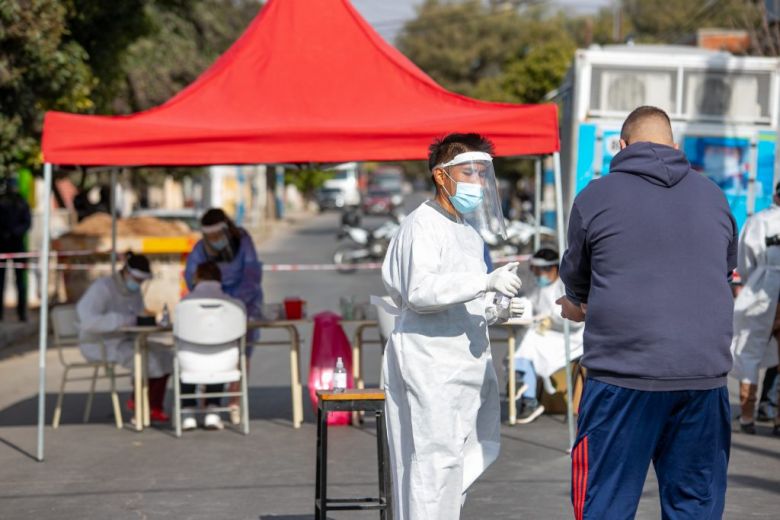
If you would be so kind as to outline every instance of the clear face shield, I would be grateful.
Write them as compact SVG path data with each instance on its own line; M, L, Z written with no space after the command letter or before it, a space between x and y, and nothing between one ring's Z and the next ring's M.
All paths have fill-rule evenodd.
M205 225L201 226L201 231L204 239L209 249L215 253L224 257L233 258L233 252L230 246L230 238L229 227L226 222L221 222L211 225Z
M443 186L444 190L453 206L463 219L478 231L483 237L487 234L498 235L506 239L505 221L502 211L492 159L491 155L484 152L466 152L456 155L451 161L435 166L444 170L447 176L452 181L451 186Z

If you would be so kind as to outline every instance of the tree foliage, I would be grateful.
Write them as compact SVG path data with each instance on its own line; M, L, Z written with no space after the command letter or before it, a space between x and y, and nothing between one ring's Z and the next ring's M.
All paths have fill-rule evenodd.
M487 4L478 0L468 0L460 2L445 2L438 0L426 0L419 9L417 18L408 23L399 37L398 45L400 50L445 88L467 95L488 100L532 103L541 101L545 93L559 83L568 67L576 45L574 40L565 29L565 16L552 16L542 7L525 7L506 9L499 3Z
M0 175L17 167L35 165L39 155L38 137L41 129L43 112L47 110L64 110L74 112L87 112L93 108L91 94L96 82L91 70L87 64L87 56L82 47L67 39L66 11L64 6L56 0L3 0L0 4Z
M235 41L262 5L256 0L123 0L117 3L98 0L0 0L0 174L25 166L35 166L39 161L39 144L43 115L48 109L80 113L125 113L146 109L164 102L192 81Z

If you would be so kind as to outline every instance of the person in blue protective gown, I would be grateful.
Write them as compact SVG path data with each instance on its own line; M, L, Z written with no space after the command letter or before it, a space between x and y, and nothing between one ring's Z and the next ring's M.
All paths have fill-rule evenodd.
M216 262L220 269L222 290L227 295L241 301L245 306L248 320L260 319L263 300L262 283L262 263L258 258L252 238L246 230L237 226L225 213L221 208L211 208L201 217L201 231L204 237L196 243L192 251L188 256L185 269L185 280L189 290L194 289L197 266L208 261ZM240 421L239 399L231 397L230 410L230 420L237 425ZM251 342L258 339L258 331L254 331L247 337L247 363L252 351ZM237 383L231 385L230 391L238 391Z

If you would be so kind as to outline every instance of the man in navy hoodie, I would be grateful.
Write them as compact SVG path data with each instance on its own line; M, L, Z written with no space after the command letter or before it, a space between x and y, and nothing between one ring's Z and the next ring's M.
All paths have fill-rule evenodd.
M576 519L634 519L650 461L655 467L664 519L721 519L724 507L730 439L730 414L726 378L732 366L731 350L733 302L728 278L736 266L737 226L722 191L712 182L694 170L674 142L669 117L661 109L644 106L631 112L621 130L621 152L612 159L609 175L590 183L575 199L569 220L568 247L559 270L567 292L560 300L564 318L585 322L583 364L589 372L579 411L577 437L572 453L572 499Z

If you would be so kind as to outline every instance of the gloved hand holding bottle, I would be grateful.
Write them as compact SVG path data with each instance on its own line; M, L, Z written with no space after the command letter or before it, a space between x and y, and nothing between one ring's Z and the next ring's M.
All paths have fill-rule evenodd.
M489 273L487 284L487 290L500 293L509 298L514 298L522 286L522 282L515 272L519 264L518 262L511 262Z

